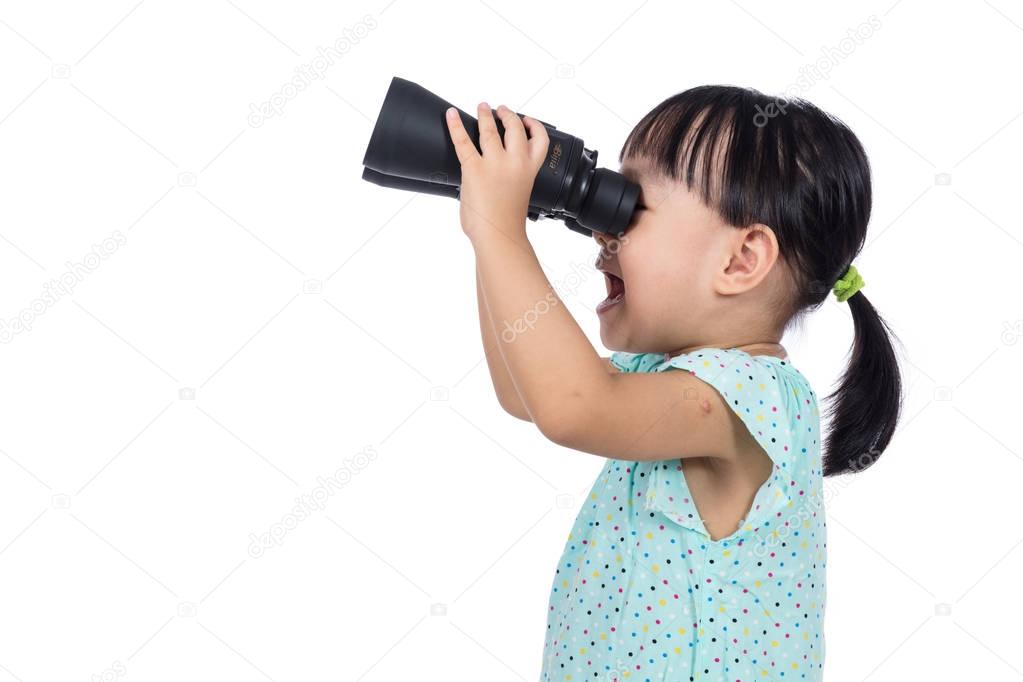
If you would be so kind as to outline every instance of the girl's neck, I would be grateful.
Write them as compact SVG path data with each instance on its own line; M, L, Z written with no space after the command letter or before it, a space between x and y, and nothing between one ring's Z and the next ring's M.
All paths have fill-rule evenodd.
M745 351L751 355L768 355L785 360L789 358L786 350L780 343L772 342L760 342L736 346L717 344L705 344L688 347L666 354L672 357L680 354L693 352L702 348L712 347L721 348L734 348Z

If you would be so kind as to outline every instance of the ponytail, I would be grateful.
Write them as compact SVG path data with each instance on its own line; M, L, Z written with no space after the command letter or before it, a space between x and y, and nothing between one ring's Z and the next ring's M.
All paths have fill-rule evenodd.
M825 442L823 462L823 475L828 476L861 471L876 462L891 440L902 408L902 383L899 367L891 339L894 334L862 292L858 291L846 301L851 309L855 332L849 363L836 390L826 398L828 404L825 411L830 420L830 427Z

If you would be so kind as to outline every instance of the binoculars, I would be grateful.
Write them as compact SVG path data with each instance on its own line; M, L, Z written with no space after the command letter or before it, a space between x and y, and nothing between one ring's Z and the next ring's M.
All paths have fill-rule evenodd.
M445 113L451 104L415 83L398 77L393 77L374 127L363 161L362 179L386 187L455 198L460 196L461 168L445 121ZM582 139L557 130L554 126L541 121L548 133L549 144L545 161L535 178L526 217L535 221L541 217L561 220L571 229L587 237L597 232L618 236L630 225L641 188L619 173L596 166L597 151L585 148ZM476 147L480 150L478 121L458 108L463 125ZM503 138L504 130L501 121L495 118L499 135Z

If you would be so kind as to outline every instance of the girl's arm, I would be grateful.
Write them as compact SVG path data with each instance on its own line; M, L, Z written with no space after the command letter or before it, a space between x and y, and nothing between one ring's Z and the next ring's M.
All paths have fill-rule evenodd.
M492 381L499 403L506 412L525 421L533 421L525 407L511 377L497 342L497 334L482 287L480 273L477 267L476 274L477 298L482 340L484 351ZM610 373L619 373L618 368L611 364L609 357L601 357Z
M509 327L517 332L495 340L526 412L544 435L560 445L611 458L633 460L653 460L704 456L735 460L747 434L743 424L718 391L685 370L650 373L610 373L606 359L599 356L546 278L525 232L526 211L533 181L546 156L548 140L545 128L531 117L524 119L533 137L527 141L522 119L506 108L500 110L505 129L503 145L489 107L484 102L478 109L482 156L468 135L453 107L447 117L448 125L462 169L460 208L462 228L471 241L476 258L480 286L495 329Z
M484 296L479 269L477 267L476 274L477 296L481 333L484 351L493 385L499 402L503 409L510 414L525 421L532 421L521 400L512 380L498 346L496 331Z

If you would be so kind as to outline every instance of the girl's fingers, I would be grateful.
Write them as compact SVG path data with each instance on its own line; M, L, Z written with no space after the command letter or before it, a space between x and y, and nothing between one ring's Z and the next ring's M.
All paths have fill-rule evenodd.
M474 159L480 158L480 155L468 134L455 107L450 107L446 113L446 119L450 135L460 164L464 165Z
M504 148L507 150L519 150L525 148L526 138L525 130L519 116L504 105L499 105L497 112L504 127Z
M489 106L485 101L478 104L478 121L480 134L479 138L481 151L485 155L496 151L500 151L502 147L502 143L497 131L493 114Z
M524 128L529 131L528 147L531 158L541 167L547 154L549 143L549 137L545 126L537 120L526 115L523 119Z

